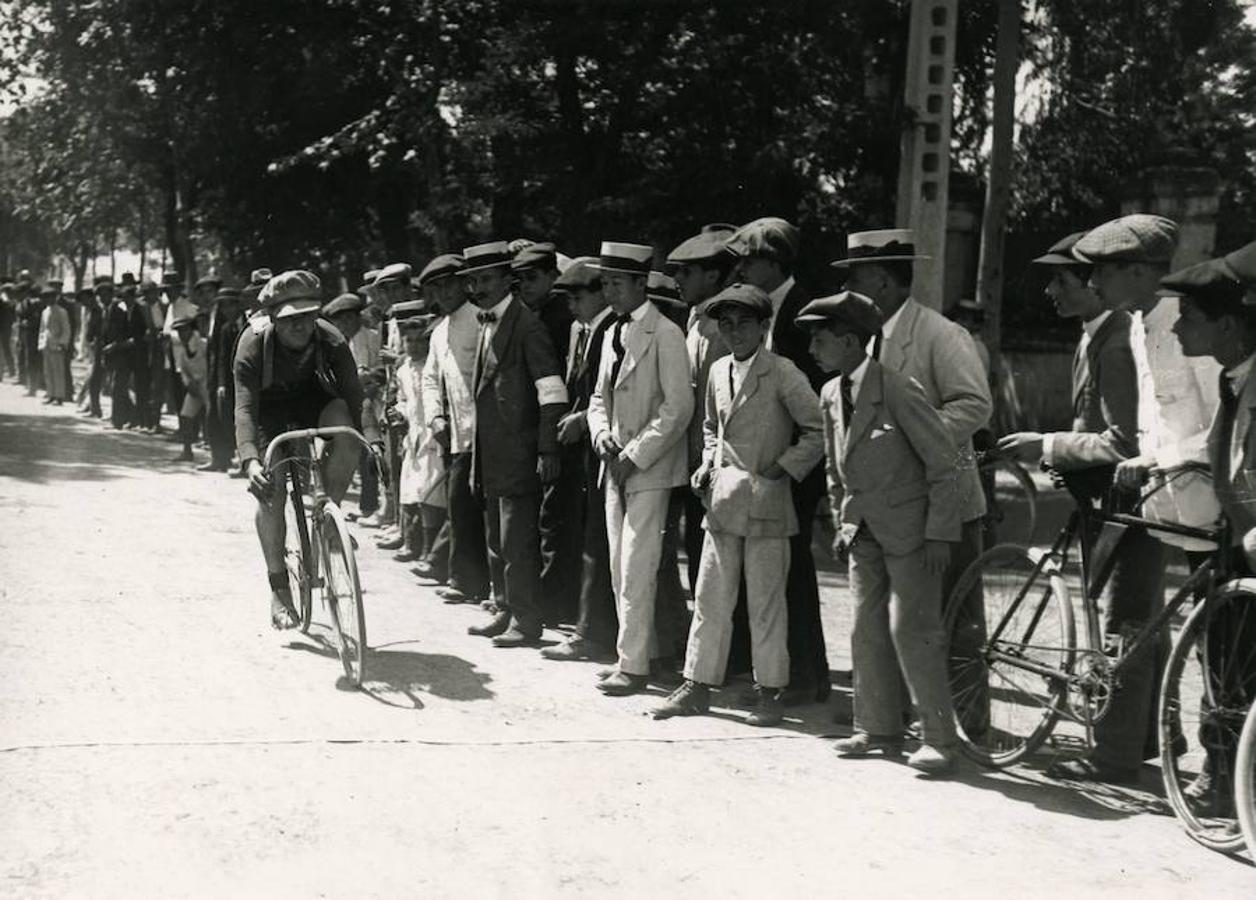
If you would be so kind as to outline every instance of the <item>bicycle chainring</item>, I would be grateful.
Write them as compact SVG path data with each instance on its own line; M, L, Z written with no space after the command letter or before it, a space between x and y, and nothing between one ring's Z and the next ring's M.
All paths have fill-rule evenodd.
M1073 715L1079 721L1093 724L1102 720L1110 708L1114 684L1111 658L1102 652L1094 651L1079 651L1075 664L1073 678L1069 681L1068 704Z

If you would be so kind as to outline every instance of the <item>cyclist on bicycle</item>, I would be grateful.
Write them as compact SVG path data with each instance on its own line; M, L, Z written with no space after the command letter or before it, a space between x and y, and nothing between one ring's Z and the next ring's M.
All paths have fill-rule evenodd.
M274 277L263 288L258 300L270 319L258 330L246 330L239 341L234 367L236 389L235 430L241 465L257 502L255 522L271 589L271 623L276 629L294 628L298 623L285 564L284 492L276 487L261 458L269 441L284 431L315 427L348 426L364 431L372 445L380 440L372 417L363 420L364 393L348 343L334 327L317 317L322 302L320 280L309 271L293 270ZM333 437L321 461L323 482L330 498L339 504L347 490L359 459L359 446L352 436Z

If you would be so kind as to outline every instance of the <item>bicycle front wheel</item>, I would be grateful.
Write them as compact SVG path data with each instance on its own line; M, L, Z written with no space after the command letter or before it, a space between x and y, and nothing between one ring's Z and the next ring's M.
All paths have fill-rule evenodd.
M285 559L302 633L308 633L311 624L313 583L317 573L317 561L310 538L304 499L302 480L298 464L292 463L288 465L289 501L285 510Z
M1004 543L984 552L964 571L947 602L946 631L952 637L948 668L963 753L978 763L995 769L1009 766L1033 752L1050 735L1067 694L1067 677L1072 668L1075 649L1074 623L1067 587L1057 572L1038 565L1036 557L1025 547ZM985 615L982 621L974 612L979 609Z
M1192 839L1211 849L1230 853L1244 845L1234 803L1240 737L1256 688L1256 595L1236 581L1221 588L1191 612L1173 646L1162 682L1158 723L1162 770L1166 796L1176 816Z
M1256 859L1256 704L1249 709L1240 738L1237 759L1235 798L1237 816L1249 855Z
M341 511L335 503L327 502L321 511L322 523L319 531L324 571L323 594L330 617L345 675L359 688L365 679L367 644L365 618L358 571L352 541Z

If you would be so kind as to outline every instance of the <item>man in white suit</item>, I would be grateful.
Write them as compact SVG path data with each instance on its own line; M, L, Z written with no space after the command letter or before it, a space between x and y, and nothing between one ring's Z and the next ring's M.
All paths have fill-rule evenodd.
M599 263L604 294L617 316L604 340L600 369L587 417L592 444L602 462L602 475L606 488L606 514L610 564L620 626L617 643L618 663L616 671L598 684L603 693L618 696L638 692L648 684L654 629L655 580L671 489L688 482L686 432L694 407L684 333L647 301L647 283L654 249L640 244L603 242Z

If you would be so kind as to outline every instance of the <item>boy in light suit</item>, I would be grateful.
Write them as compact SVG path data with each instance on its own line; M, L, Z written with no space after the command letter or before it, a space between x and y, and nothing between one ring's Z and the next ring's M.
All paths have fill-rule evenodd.
M790 559L789 538L799 530L789 485L806 477L823 456L822 424L818 400L804 375L792 362L762 347L773 314L769 295L753 285L734 284L711 299L705 314L718 321L720 334L732 353L712 364L706 390L702 461L690 482L707 506L706 531L698 573L695 614L689 634L683 683L654 714L656 718L707 712L710 688L724 681L739 586L744 571L758 702L747 723L759 726L779 725L783 714L781 693L790 680L785 583Z
M956 731L946 664L947 642L940 619L940 582L961 529L956 490L960 463L949 430L918 384L868 358L864 348L879 331L883 318L871 298L848 291L809 302L796 319L811 329L811 352L822 368L842 376L825 384L821 396L830 501L836 531L835 554L849 553L851 587L856 603L852 641L855 734L835 743L839 756L899 755L903 744L900 670L923 724L923 744L907 759L910 766L927 773L942 774L955 766Z
M597 382L586 416L593 446L602 462L610 565L619 621L617 670L598 684L603 693L617 697L638 692L647 685L654 634L655 581L671 489L688 482L685 434L694 406L684 334L647 301L647 281L653 255L651 246L604 241L599 262L604 294L618 317L605 339Z

